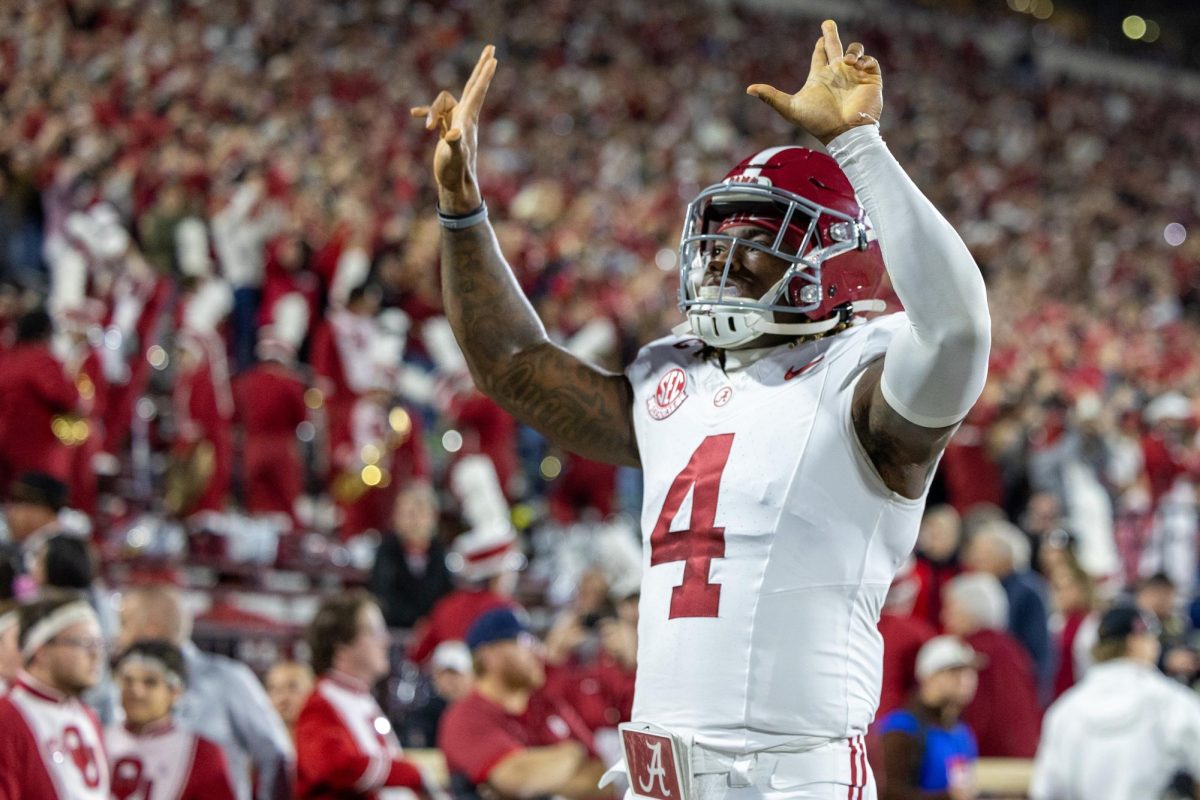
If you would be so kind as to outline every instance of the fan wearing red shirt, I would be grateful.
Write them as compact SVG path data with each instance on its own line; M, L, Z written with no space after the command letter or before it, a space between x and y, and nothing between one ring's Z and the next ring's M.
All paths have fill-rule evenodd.
M114 671L125 718L124 724L110 726L105 733L112 783L112 795L115 800L234 800L235 794L224 753L216 744L176 725L171 711L185 690L187 672L183 654L177 646L165 640L142 640L133 644L119 656Z
M405 760L397 736L369 690L389 672L389 634L379 607L367 592L359 590L327 597L318 610L307 632L314 669L321 677L301 711L296 726L298 800L382 800L385 788L402 787L437 796L441 792L415 765Z
M591 735L579 716L567 704L543 691L545 673L538 643L511 609L495 609L481 616L468 631L466 640L476 664L477 681L475 691L450 706L441 722L438 740L457 789L485 784L501 795L513 797L556 795L571 798L602 796L607 794L596 788L605 768L594 753Z
M73 451L54 431L54 422L60 416L74 414L81 409L81 398L75 385L49 345L54 331L52 319L41 309L26 313L18 322L16 345L5 354L4 367L0 374L0 481L6 484L14 477L28 471L45 473L63 481L70 480Z

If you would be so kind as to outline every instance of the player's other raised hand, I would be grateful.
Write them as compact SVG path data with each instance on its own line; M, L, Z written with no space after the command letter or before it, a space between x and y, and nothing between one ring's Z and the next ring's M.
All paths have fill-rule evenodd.
M798 92L790 95L766 84L752 84L746 90L748 94L758 97L773 107L784 118L807 131L823 143L827 143L841 133L860 125L878 123L882 112L882 79L879 64L875 58L865 54L863 45L855 41L844 52L835 22L827 19L822 25L822 36L816 42L807 79Z
M441 91L430 105L413 107L410 112L413 117L424 118L426 130L438 130L439 139L434 156L434 174L438 187L440 209L448 214L462 214L475 210L482 202L476 178L476 166L479 113L497 66L494 45L488 45L484 49L462 91L460 101L447 91Z

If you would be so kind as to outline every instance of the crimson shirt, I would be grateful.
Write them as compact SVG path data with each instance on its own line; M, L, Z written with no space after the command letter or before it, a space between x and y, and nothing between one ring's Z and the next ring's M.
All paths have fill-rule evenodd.
M401 746L390 724L365 684L347 675L331 671L322 676L300 713L296 727L298 800L374 800L385 787L405 787L419 791L423 785L422 775L416 766L403 759Z
M583 722L570 706L545 691L539 691L532 696L524 713L514 716L476 691L453 704L445 713L439 726L438 747L445 755L449 772L464 776L473 784L485 783L492 770L507 757L531 747L552 746L568 740L578 741L594 753L592 736Z
M978 689L974 699L962 713L961 718L976 734L980 757L1033 758L1039 742L1042 710L1038 701L1032 660L1022 645L1009 633L993 630L981 630L964 637L967 644L987 660L979 673Z
M53 433L52 424L55 416L77 412L80 400L78 391L46 343L30 343L16 346L5 355L3 368L0 372L0 461L5 462L9 480L27 471L43 472L64 481L70 480L72 449Z
M619 723L631 720L634 689L636 677L635 670L627 669L606 653L601 653L593 662L582 664L568 664L555 669L547 669L547 690L562 698L578 715L590 731L594 732L608 728L615 728Z
M232 380L236 419L242 424L245 436L242 457L247 511L253 514L274 512L292 515L296 498L302 493L304 473L296 431L299 425L307 420L308 411L305 401L306 384L298 371L275 362L264 362L245 371Z

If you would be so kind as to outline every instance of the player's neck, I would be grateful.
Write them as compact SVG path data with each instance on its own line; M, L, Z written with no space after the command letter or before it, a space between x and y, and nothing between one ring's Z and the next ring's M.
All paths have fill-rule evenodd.
M505 709L509 714L518 715L524 713L533 692L529 689L515 689L506 685L497 676L485 675L476 682L476 689L482 696Z

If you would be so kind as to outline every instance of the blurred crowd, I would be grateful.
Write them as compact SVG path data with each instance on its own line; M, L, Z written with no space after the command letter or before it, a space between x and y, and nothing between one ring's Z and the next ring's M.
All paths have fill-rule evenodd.
M794 88L808 66L793 53L814 21L732 5L548 2L445 3L195 0L0 3L0 482L7 490L7 592L26 602L48 586L87 589L77 554L54 558L63 536L92 536L104 559L140 553L202 555L267 564L349 543L390 628L415 629L410 657L426 671L398 728L410 744L434 745L438 729L425 710L448 692L429 663L472 673L470 654L438 647L466 639L478 618L523 603L544 635L548 662L570 668L549 681L595 732L629 715L639 539L623 515L639 508L638 475L556 452L474 389L442 315L428 137L407 110L460 83L483 42L496 42L501 63L482 120L479 174L498 237L516 275L557 342L614 370L676 322L676 245L685 203L749 152L796 137L741 92L753 80ZM1200 398L1200 113L1185 100L1042 76L1028 52L1002 59L890 19L853 32L886 70L885 140L968 243L988 282L995 343L987 389L942 459L916 558L898 581L881 625L889 655L881 718L916 689L916 652L939 631L953 634L990 659L967 713L983 755L1034 755L1042 710L1084 674L1103 606L1128 598L1163 623L1162 670L1183 684L1197 683L1197 426ZM478 634L482 646L519 638L507 619ZM561 755L584 770L594 746Z

